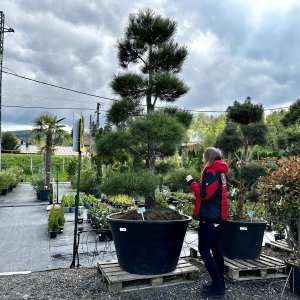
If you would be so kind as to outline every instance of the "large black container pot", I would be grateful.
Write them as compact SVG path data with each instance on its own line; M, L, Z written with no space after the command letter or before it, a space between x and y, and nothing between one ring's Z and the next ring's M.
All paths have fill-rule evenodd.
M7 195L8 191L8 189L6 188L4 189L2 189L1 195L3 196Z
M49 201L49 197L50 189L42 189L44 190L40 190L40 200L43 201Z
M153 275L171 272L176 268L179 258L188 224L191 218L187 217L183 220L157 221L149 221L129 220L113 219L116 214L112 214L108 218L117 254L119 264L122 269L130 273L146 275Z
M232 221L229 221L222 223L221 232L221 248L224 256L231 259L256 259L260 257L264 232L266 226L266 222L252 223L248 222Z
M286 258L285 263L287 267L287 275L289 275L289 282L290 288L292 292L300 295L300 265L293 262L293 260L287 259Z

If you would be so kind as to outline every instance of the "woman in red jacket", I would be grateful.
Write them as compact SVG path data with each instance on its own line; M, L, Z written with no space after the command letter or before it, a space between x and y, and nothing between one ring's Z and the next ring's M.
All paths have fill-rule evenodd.
M223 298L225 294L224 271L224 259L220 247L219 239L220 239L220 223L227 220L228 211L227 190L227 182L226 175L229 169L228 165L223 159L223 155L220 149L212 147L206 149L203 158L204 164L199 183L194 182L192 176L188 175L186 179L196 198L193 218L199 221L198 234L198 245L199 251L212 280L211 285L203 287L202 295L206 297L211 297L215 299Z

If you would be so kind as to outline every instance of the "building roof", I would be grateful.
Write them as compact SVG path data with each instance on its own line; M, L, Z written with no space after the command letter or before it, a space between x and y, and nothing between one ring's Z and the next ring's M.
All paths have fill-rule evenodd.
M54 155L69 156L73 156L78 155L78 152L73 151L73 147L69 146L55 146L54 149ZM22 144L19 149L21 154L38 154L40 151L39 147L34 145L28 145Z

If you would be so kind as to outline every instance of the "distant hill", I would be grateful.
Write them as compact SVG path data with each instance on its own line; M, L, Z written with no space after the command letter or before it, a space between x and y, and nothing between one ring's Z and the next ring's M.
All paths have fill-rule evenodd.
M8 131L10 132L19 138L25 140L29 140L30 138L31 132L33 131L29 130L18 130L14 131Z

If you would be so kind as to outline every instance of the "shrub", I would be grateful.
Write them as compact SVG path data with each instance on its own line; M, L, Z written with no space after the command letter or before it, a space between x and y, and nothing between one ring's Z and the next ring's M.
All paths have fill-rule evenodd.
M158 184L158 178L146 171L142 172L129 172L120 174L116 174L112 175L109 179L105 180L101 186L101 190L105 193L109 195L114 195L123 194L134 197L139 196L143 196L146 200L149 196L154 199L155 191Z
M191 175L195 178L193 179L199 178L199 172L195 171L197 170L193 168L178 168L170 172L164 177L163 182L166 186L168 186L171 191L179 191L190 192L190 191L185 179L187 175Z
M300 262L300 232L299 234L300 226L300 157L289 157L289 158L278 160L278 165L277 169L273 171L269 170L268 175L261 178L258 184L258 188L261 194L260 198L269 214L275 228L280 232L288 228L288 236L292 243L293 252ZM296 224L298 227L298 237L291 232L291 228Z
M56 208L57 212L56 211L58 220L59 227L63 227L64 226L65 220L63 206L58 207L60 208Z
M53 207L55 206L52 206L49 213L48 218L48 227L49 231L58 231L59 227L58 218L58 210Z

